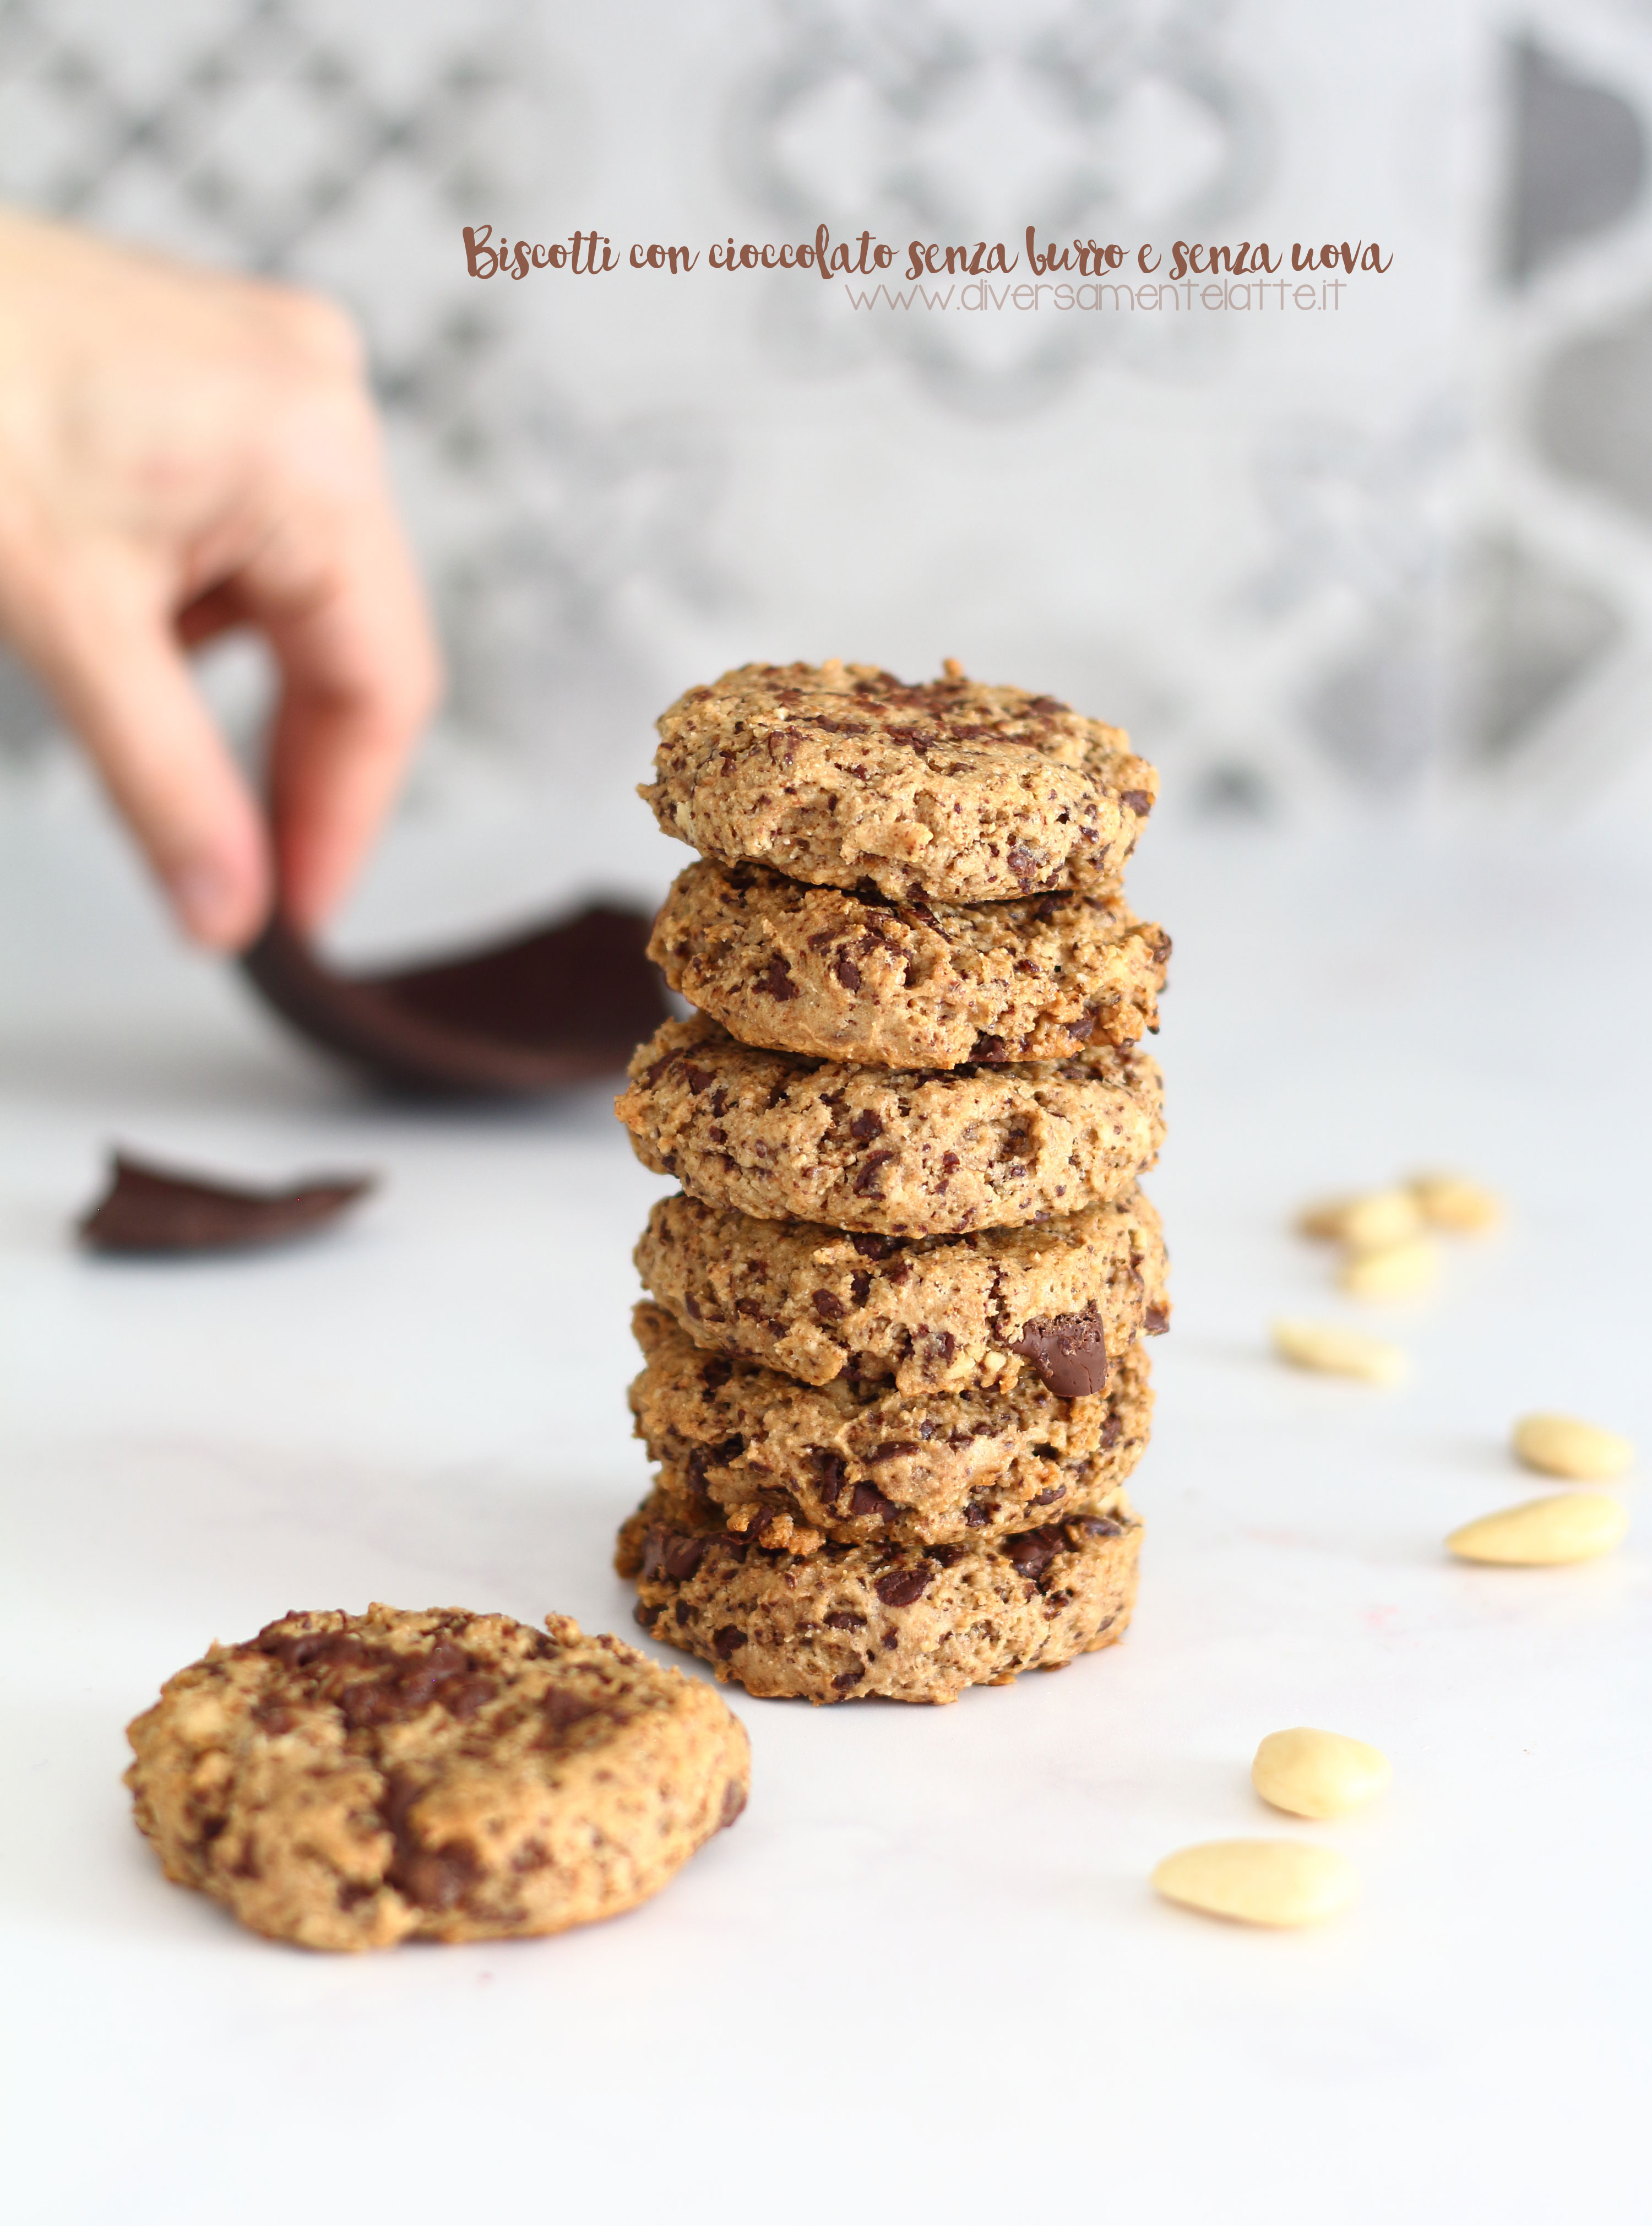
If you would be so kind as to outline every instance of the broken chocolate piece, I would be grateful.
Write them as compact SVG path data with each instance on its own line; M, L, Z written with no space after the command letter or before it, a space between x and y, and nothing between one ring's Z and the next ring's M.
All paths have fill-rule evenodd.
M243 971L264 999L297 1030L394 1089L459 1094L531 1094L622 1072L632 1053L669 1014L661 977L645 956L651 922L642 914L600 904L563 921L442 964L352 976L333 970L286 922L276 917L240 958Z
M325 1224L375 1186L375 1177L315 1178L287 1189L266 1190L221 1184L209 1177L168 1172L117 1151L112 1154L109 1187L101 1200L79 1222L78 1233L86 1244L106 1251L152 1253L229 1250L281 1242Z
M1072 1398L1097 1395L1105 1386L1109 1369L1102 1323L1093 1307L1083 1314L1068 1313L1030 1320L1010 1350L1029 1361L1048 1390L1059 1398Z

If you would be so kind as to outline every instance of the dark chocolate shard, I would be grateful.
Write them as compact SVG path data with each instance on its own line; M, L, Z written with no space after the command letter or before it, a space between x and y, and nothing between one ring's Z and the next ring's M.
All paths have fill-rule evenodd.
M651 1035L670 1013L660 975L645 957L651 922L641 913L598 904L571 918L442 963L389 972L349 975L334 970L285 921L275 918L240 960L244 972L265 1000L295 1029L392 1088L423 1093L533 1095L622 1072L637 1043Z
M225 1184L207 1176L169 1172L117 1152L112 1154L109 1186L105 1196L78 1224L78 1235L90 1246L105 1251L157 1253L242 1249L283 1241L327 1224L376 1186L372 1175L315 1178L285 1189L256 1189Z
M1068 1313L1028 1320L1011 1350L1028 1360L1047 1389L1056 1396L1067 1399L1097 1395L1106 1385L1109 1363L1102 1320L1093 1308L1082 1314Z

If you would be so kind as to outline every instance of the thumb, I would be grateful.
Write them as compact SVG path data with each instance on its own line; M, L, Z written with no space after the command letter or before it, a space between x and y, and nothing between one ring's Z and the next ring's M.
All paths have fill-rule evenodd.
M88 750L117 809L143 849L184 931L197 942L217 948L238 948L253 939L265 921L272 898L270 844L262 814L197 689L162 606L130 580L81 579L78 593L63 597L26 647L58 705Z

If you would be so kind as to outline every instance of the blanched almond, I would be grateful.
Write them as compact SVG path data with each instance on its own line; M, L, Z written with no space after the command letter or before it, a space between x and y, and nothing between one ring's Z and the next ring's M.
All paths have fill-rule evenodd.
M1469 1561L1504 1565L1548 1566L1579 1561L1611 1552L1621 1541L1629 1528L1629 1516L1622 1503L1606 1494L1577 1491L1545 1496L1477 1519L1450 1534L1446 1542L1451 1553Z
M1384 1301L1415 1297L1432 1288L1439 1275L1439 1255L1432 1238L1419 1236L1376 1250L1356 1252L1344 1262L1337 1275L1340 1287L1351 1296L1366 1301Z
M1318 1923L1344 1910L1357 1895L1358 1876L1349 1859L1332 1848L1292 1840L1241 1839L1203 1843L1183 1848L1162 1860L1153 1872L1153 1886L1166 1898L1207 1914L1255 1925L1281 1928Z
M1405 1353L1392 1344L1337 1325L1284 1317L1272 1323L1272 1335L1276 1354L1291 1364L1318 1371L1342 1374L1375 1383L1393 1384L1403 1378L1407 1364Z
M1345 1812L1387 1789L1392 1775L1389 1760L1376 1747L1344 1735L1307 1727L1297 1727L1268 1734L1260 1744L1252 1765L1252 1783L1261 1797L1282 1811L1310 1818L1325 1818Z
M1414 1176L1408 1186L1426 1221L1436 1227L1463 1235L1483 1234L1499 1225L1504 1216L1503 1202L1495 1192L1466 1179L1447 1173L1426 1173Z
M1604 1481L1622 1474L1631 1464L1635 1451L1630 1440L1574 1417L1541 1412L1522 1417L1515 1426L1512 1447L1524 1464L1542 1472L1579 1481Z
M1357 1250L1376 1250L1417 1235L1424 1224L1419 1202L1408 1188L1391 1188L1323 1201L1306 1211L1298 1225L1304 1235L1342 1243Z

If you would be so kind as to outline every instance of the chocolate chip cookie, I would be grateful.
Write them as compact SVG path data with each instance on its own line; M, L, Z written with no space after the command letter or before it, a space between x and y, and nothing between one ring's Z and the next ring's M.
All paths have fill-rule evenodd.
M747 1044L887 1068L950 1068L965 1063L1064 1059L1091 1040L1130 1043L1155 1030L1170 938L1116 904L1069 890L1010 902L968 906L869 896L797 882L760 867L723 868L702 860L679 874L656 922L649 951L673 988Z
M804 1697L817 1704L879 1695L907 1702L950 1702L969 1684L1007 1682L1026 1668L1053 1669L1121 1638L1134 1604L1141 1525L1121 1491L1097 1510L982 1543L927 1547L827 1543L808 1556L766 1549L712 1520L688 1519L657 1493L623 1527L616 1567L639 1586L638 1620L657 1638L697 1655L757 1697Z
M910 686L876 667L829 660L822 665L747 665L686 693L659 719L655 782L640 789L664 830L722 864L760 863L801 881L964 904L1062 887L1113 892L1157 792L1157 776L1120 730L1083 717L1052 697L972 682L950 668L941 680Z
M1060 1397L1083 1396L1102 1390L1108 1365L1142 1333L1155 1335L1169 1326L1166 1264L1159 1217L1143 1192L1134 1189L1124 1198L1034 1225L918 1239L849 1234L815 1222L766 1221L678 1194L657 1202L633 1257L645 1287L701 1348L759 1361L807 1384L825 1384L843 1375L858 1385L893 1383L903 1395L991 1385L1008 1392L1028 1369Z
M823 1387L806 1386L751 1362L708 1355L690 1342L663 1307L642 1304L632 1322L648 1364L631 1386L631 1403L663 1493L690 1512L718 1510L728 1530L802 1555L829 1537L842 1542L969 1542L1055 1519L1112 1492L1136 1466L1147 1441L1153 1402L1146 1347L1128 1347L1102 1393L1068 1401L1053 1395L1029 1371L1010 1392L988 1388L905 1396L887 1387L858 1387L843 1377Z
M1029 1224L1127 1194L1155 1158L1163 1135L1161 1075L1152 1059L1134 1048L1093 1043L1069 1060L1001 1066L970 1064L947 1072L893 1071L830 1063L742 1046L707 1014L665 1023L632 1060L629 1088L615 1104L640 1160L704 1202L769 1219L793 1218L855 1231L895 1236L930 1235Z
M219 1646L166 1682L159 1701L128 1728L136 1759L127 1773L139 1826L156 1845L168 1878L210 1894L256 1932L315 1949L359 1950L416 1939L456 1941L549 1933L620 1912L655 1893L706 1840L740 1815L748 1790L750 1751L744 1729L702 1682L664 1670L612 1636L586 1637L570 1619L551 1615L543 1633L505 1616L445 1609L410 1613L375 1604L365 1613L289 1612L244 1644Z

